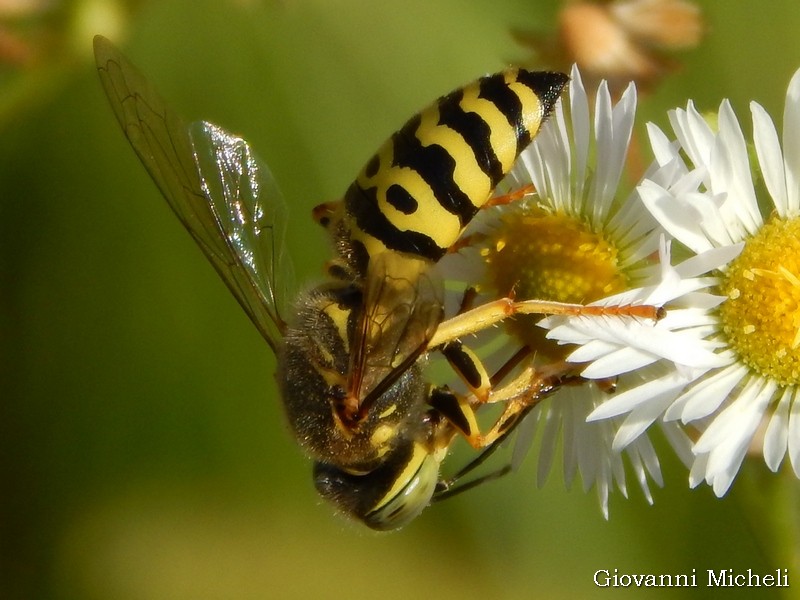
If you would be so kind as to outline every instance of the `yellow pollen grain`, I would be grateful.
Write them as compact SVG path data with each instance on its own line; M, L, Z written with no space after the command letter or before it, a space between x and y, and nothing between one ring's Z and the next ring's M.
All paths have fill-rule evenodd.
M487 245L489 252L485 254L490 282L500 296L512 291L517 299L537 299L573 303L586 303L627 289L627 278L619 269L616 248L586 224L562 213L549 213L536 209L527 209L523 211L511 211L503 217L502 222L491 235ZM534 325L540 318L534 315L524 318L516 318L508 323L511 331L538 352L553 358L561 358L568 349L544 338L546 331Z
M746 241L744 250L736 260L731 263L720 289L729 299L720 306L720 317L722 328L732 349L736 351L741 361L758 374L782 385L800 384L800 218L788 219L773 218L754 236Z

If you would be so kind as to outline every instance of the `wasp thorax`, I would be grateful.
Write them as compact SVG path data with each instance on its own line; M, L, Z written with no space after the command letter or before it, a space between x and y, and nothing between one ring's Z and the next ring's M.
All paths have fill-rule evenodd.
M427 386L417 365L413 365L397 377L391 384L369 399L370 409L357 419L344 418L341 407L350 375L350 354L349 341L359 320L360 292L353 286L332 287L326 286L312 291L298 303L297 325L287 333L281 359L280 380L289 423L302 446L316 460L355 473L366 473L385 463L387 455L404 442L424 437L423 426Z

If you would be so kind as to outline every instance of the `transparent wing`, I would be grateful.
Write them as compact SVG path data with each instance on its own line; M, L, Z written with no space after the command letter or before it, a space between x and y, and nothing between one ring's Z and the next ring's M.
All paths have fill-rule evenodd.
M168 108L154 88L122 54L105 38L96 35L94 45L96 62L100 79L121 127L135 151L174 212L215 268L270 346L275 350L285 327L287 288L293 278L292 268L284 249L286 213L285 205L268 168L255 157L246 141L230 134L210 123L200 122L188 126Z
M374 399L382 394L427 348L429 342L443 318L443 282L427 262L385 251L370 259L364 291L364 309L353 339L348 387L353 396L361 400L360 413L365 413Z
M286 292L293 287L294 271L285 246L287 212L282 196L269 170L252 152L246 141L230 134L210 123L200 122L191 125L190 130L201 184L210 212L219 228L212 247L204 246L204 240L190 231L264 337L275 347L275 342L283 333L288 300L291 296ZM220 257L225 262L217 267Z

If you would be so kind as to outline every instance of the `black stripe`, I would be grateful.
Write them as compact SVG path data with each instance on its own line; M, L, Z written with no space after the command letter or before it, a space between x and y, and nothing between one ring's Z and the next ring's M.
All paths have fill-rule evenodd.
M386 196L387 202L400 212L407 215L413 214L418 208L418 202L406 189L401 186L393 183L386 191Z
M492 187L496 186L503 177L502 165L498 159L490 142L491 128L479 114L474 112L465 112L460 105L463 98L463 90L457 90L442 99L439 105L440 118L439 124L448 127L458 133L470 147L480 168L492 180Z
M332 305L336 305L338 309L346 313L347 322L345 335L351 340L353 336L353 329L358 319L363 302L363 297L360 288L354 285L345 285L340 287L334 287L317 292L312 292L307 307L299 316L299 322L304 325L311 343L307 344L306 351L312 364L325 369L332 369L340 373L345 373L348 367L349 356L346 350L347 340L343 338L335 320L324 310Z
M434 388L431 392L430 397L428 401L430 405L440 413L451 423L467 435L473 434L470 424L461 407L456 396L449 390L445 388Z
M523 118L523 106L521 100L505 81L503 73L485 77L479 80L479 97L492 102L506 118L510 125L514 128L517 142L516 156L531 142L530 132L525 128Z
M378 154L375 154L370 160L367 164L365 168L365 174L368 178L372 178L378 171L380 167L380 159Z
M376 238L385 244L387 248L412 254L437 262L446 253L446 248L441 248L427 235L414 231L400 231L381 211L377 202L376 188L362 189L356 181L350 187L345 196L345 206L348 213L354 217L359 228L366 233Z
M431 187L434 197L444 209L458 217L462 228L466 226L478 210L476 206L454 181L455 159L446 149L436 143L424 147L417 135L422 116L416 115L399 131L392 136L393 150L393 166L409 168L415 171Z
M480 372L471 356L463 350L463 344L456 342L450 342L440 349L451 365L465 380L470 387L474 389L480 388L483 382Z
M542 120L544 121L553 108L569 78L566 74L558 72L533 72L522 69L520 69L517 75L517 81L523 84L532 90L538 97L542 105Z

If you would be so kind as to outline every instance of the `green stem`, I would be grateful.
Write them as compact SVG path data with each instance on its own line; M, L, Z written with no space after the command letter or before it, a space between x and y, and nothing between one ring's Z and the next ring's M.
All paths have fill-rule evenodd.
M741 506L744 519L748 524L761 550L766 562L775 568L788 569L789 587L777 588L782 598L797 600L800 596L800 484L789 466L785 465L776 475L765 469L763 464L745 464L739 478L741 486L736 496Z

